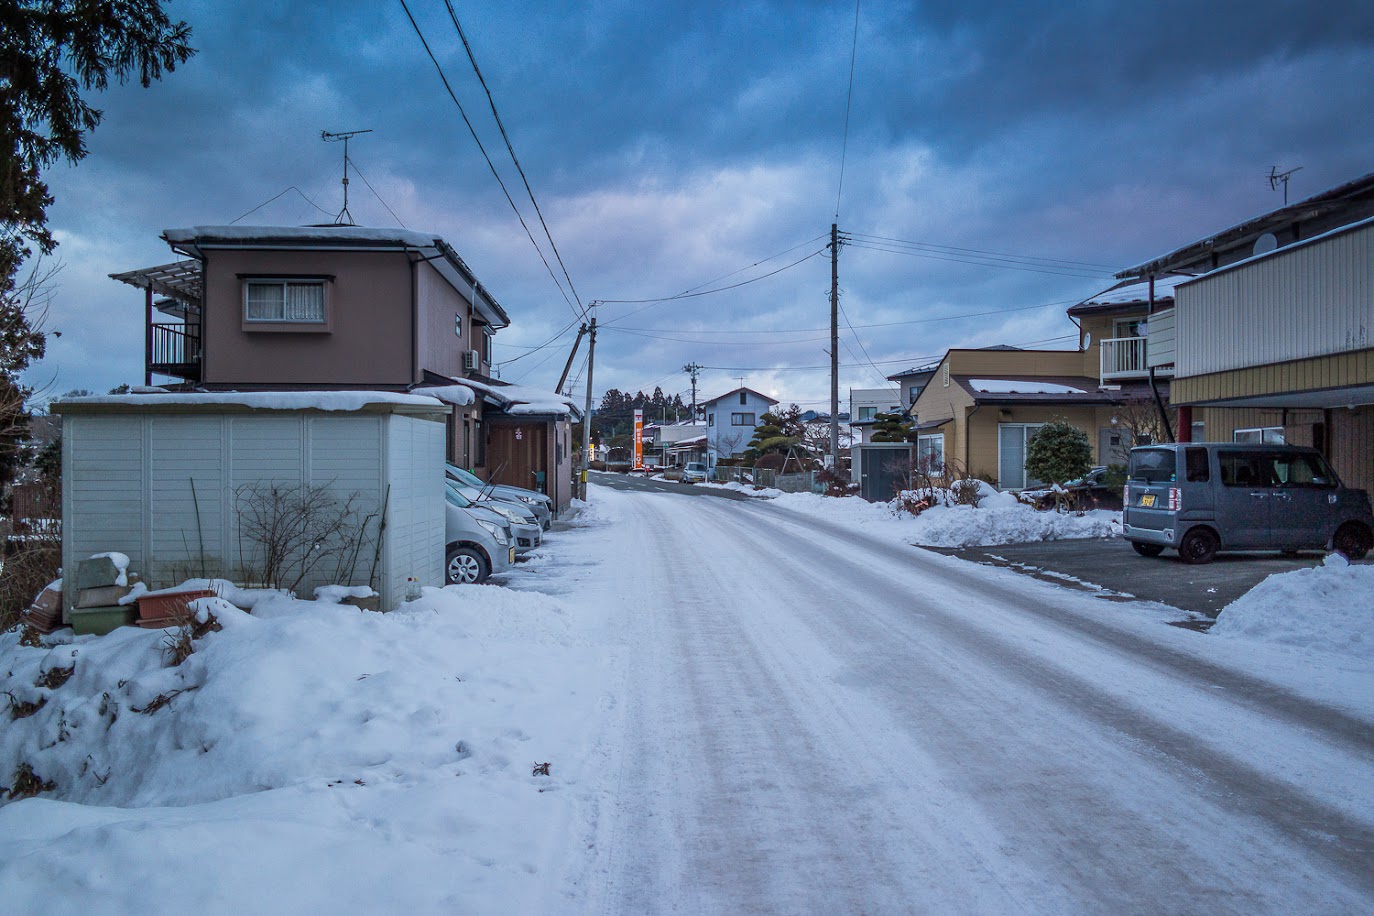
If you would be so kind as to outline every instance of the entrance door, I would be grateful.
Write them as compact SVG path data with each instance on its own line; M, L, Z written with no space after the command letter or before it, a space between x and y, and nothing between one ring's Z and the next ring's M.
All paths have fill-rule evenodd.
M1028 441L1044 424L1028 424L1004 423L998 427L999 443L999 488L1004 490L1043 486L1042 482L1027 477L1025 470L1026 446Z
M487 459L491 482L547 492L547 424L541 421L489 423L489 438Z
M1100 428L1099 433L1099 463L1108 466L1117 464L1125 465L1129 457L1129 446L1126 442L1126 433L1114 428Z

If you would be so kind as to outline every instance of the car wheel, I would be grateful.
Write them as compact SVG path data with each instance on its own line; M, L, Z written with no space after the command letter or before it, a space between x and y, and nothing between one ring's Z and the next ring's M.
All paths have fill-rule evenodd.
M1215 557L1219 544L1216 534L1207 528L1193 528L1185 535L1178 548L1179 557L1186 563L1197 565L1211 562Z
M1374 536L1367 527L1357 522L1347 522L1338 529L1333 539L1333 547L1351 559L1362 559L1368 554L1374 544Z
M1157 557L1163 552L1164 548L1162 545L1132 541L1131 544L1134 550L1140 555L1146 557Z
M480 584L486 581L490 573L489 565L480 552L473 548L460 546L450 550L446 557L445 570L445 584Z

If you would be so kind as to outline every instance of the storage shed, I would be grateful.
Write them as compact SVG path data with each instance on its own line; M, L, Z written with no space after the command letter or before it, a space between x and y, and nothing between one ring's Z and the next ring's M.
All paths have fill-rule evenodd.
M444 556L444 422L450 408L431 397L382 392L163 393L69 399L51 406L63 419L63 567L73 571L81 558L109 551L123 553L150 588L168 587L190 578L227 578L242 584L263 584L265 566L274 561L289 568L281 581L308 599L316 586L336 584L374 587L385 610L403 601L408 577L430 586L440 586ZM305 502L325 521L347 515L328 542L291 547L284 541L303 520ZM75 583L70 575L64 607L73 607ZM323 557L305 553L327 549L334 553Z

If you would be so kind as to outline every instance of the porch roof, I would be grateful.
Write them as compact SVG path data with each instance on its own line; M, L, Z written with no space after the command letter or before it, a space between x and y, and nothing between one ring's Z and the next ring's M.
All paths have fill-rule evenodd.
M184 259L177 262L108 275L113 279L127 284L199 306L202 298L203 288L203 275L201 262L194 259Z
M978 404L1023 405L1107 405L1121 400L1120 392L1102 390L1098 379L1086 377L1046 377L1008 376L989 378L986 374L982 376L957 375L950 377Z

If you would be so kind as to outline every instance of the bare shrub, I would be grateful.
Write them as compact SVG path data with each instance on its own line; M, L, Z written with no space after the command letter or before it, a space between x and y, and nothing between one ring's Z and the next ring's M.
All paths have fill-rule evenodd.
M21 612L30 605L46 586L56 578L61 564L61 549L60 534L56 525L48 526L31 526L28 532L11 536L4 548L9 554L3 558L3 573L0 577L0 631L7 630L19 622Z
M11 779L11 785L0 789L0 794L7 794L13 800L33 797L42 792L52 791L57 787L53 781L43 779L35 773L31 765L27 761L18 765Z
M333 581L351 580L359 554L369 539L368 531L379 512L363 512L361 494L356 492L341 500L328 485L296 484L265 481L242 485L234 491L234 509L238 523L238 543L241 575L268 587L294 591L307 576L320 567L328 569L332 565Z
M164 658L168 667L178 666L195 652L195 641L209 633L221 630L221 626L213 614L206 613L204 621L199 618L190 601L179 599L174 605L170 616L176 629L175 633L167 634L164 638L163 646Z

